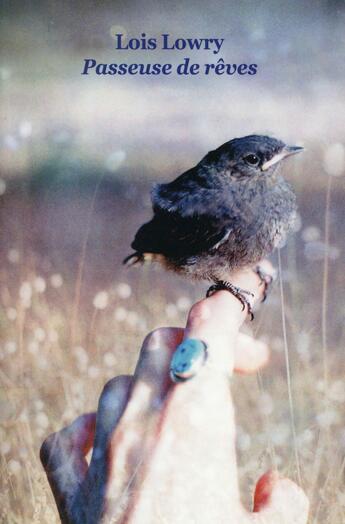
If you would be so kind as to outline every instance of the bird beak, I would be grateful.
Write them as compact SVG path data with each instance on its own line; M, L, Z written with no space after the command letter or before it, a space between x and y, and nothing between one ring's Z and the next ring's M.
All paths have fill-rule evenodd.
M288 157L296 154L301 152L305 149L304 148L299 146L285 146L280 152L275 155L269 160L262 165L261 170L265 171L275 164Z

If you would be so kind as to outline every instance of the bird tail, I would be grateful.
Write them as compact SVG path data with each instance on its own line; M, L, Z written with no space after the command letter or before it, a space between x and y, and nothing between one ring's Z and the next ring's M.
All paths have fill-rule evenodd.
M134 252L126 257L123 261L123 264L129 267L140 264L144 262L144 255L138 252Z

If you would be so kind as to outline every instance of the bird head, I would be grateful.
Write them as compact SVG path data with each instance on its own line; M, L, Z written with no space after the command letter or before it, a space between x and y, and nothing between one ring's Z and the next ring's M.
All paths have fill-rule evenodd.
M303 151L303 147L297 146L288 146L283 142L277 139L271 137L260 135L250 135L243 137L234 139L224 144L217 149L211 152L205 157L206 163L219 165L222 165L225 173L229 173L231 177L238 178L251 178L259 176L268 176L273 175L280 164L285 158Z

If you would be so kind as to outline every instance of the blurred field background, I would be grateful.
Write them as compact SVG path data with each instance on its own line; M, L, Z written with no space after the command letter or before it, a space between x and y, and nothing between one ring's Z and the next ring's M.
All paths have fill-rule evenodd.
M147 331L161 325L183 325L189 306L205 292L204 286L194 287L156 268L126 270L120 265L138 225L150 216L149 188L155 180L169 180L196 163L208 151L233 137L261 131L307 147L304 155L285 163L285 173L298 192L300 218L295 235L281 252L285 308L286 336L284 340L279 283L249 329L270 344L272 355L270 366L255 377L235 377L232 385L237 406L239 466L244 502L250 506L250 491L259 477L268 467L277 466L282 473L301 483L311 500L310 523L345 523L344 463L345 451L344 313L345 133L344 127L345 73L343 66L345 1L204 1L188 3L148 2L2 2L1 15L0 225L1 229L0 453L1 465L0 521L6 523L58 523L55 506L37 456L43 437L67 424L84 411L94 410L104 382L112 376L133 371L140 344ZM113 35L119 31L136 38L141 32L154 37L166 31L175 37L225 37L223 57L228 63L258 63L260 72L256 77L182 78L81 77L83 58L92 57L102 62L179 61L188 55L203 63L215 58L207 53L115 52ZM286 355L289 359L295 434L293 438L287 379Z

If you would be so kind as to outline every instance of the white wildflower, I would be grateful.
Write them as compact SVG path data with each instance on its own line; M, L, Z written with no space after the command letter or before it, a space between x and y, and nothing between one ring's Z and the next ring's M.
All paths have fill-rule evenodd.
M264 392L259 395L258 403L259 411L264 415L270 415L273 411L274 406L272 396L266 392Z
M178 313L178 310L175 304L170 303L165 306L165 311L168 318L173 318L177 317Z
M123 299L126 299L130 297L132 292L131 287L126 283L119 283L117 287L116 286L116 291L119 297Z
M35 401L34 405L36 410L38 411L42 411L44 407L44 404L42 400L39 399Z
M332 383L331 383L329 388L328 391L328 395L331 400L338 402L344 402L345 400L345 384L343 380L337 380Z
M109 367L113 367L117 364L117 360L115 356L112 352L106 352L103 357L103 359L105 366Z
M28 352L34 355L38 353L39 351L39 343L38 345L37 341L31 341L28 345Z
M46 288L46 284L45 280L41 277L40 278L39 276L34 279L33 286L36 292L39 293L44 293L44 292Z
M77 361L77 363L78 367L81 372L86 371L87 366L88 364L89 358L84 348L80 346L73 348L73 352Z
M292 228L293 232L297 233L298 232L301 230L302 226L302 219L301 215L297 212L296 211L295 219Z
M327 428L340 422L340 418L339 414L336 410L328 409L326 411L319 413L316 417L317 422L320 427L323 428Z
M32 287L30 283L26 281L24 281L21 285L19 291L19 296L22 303L23 307L28 308L29 308L31 304L32 292Z
M68 407L64 412L62 415L62 420L65 421L69 422L75 417L75 413L73 409L70 407Z
M337 494L336 493L338 503L342 506L345 507L345 493L344 493L340 491L338 491Z
M71 390L73 391L74 395L79 396L83 395L84 390L84 386L82 381L78 380L75 380L75 381L71 383Z
M122 307L117 307L114 313L114 317L116 321L122 322L126 319L127 315L127 311L126 309Z
M11 474L16 474L20 472L21 470L21 466L19 462L13 459L11 459L8 463L8 469Z
M297 436L297 443L300 447L304 447L314 441L315 435L312 430L308 429L305 429L301 434Z
M126 154L123 150L119 150L112 153L106 158L105 163L106 169L112 172L115 172L122 164L126 158Z
M297 339L296 349L300 356L303 361L308 362L310 359L310 335L306 332L301 331Z
M46 334L43 328L39 327L34 330L34 336L37 341L38 339L38 342L42 342L45 340L46 336Z
M270 433L270 437L272 441L272 443L276 446L281 446L285 445L288 440L290 436L290 429L288 425L284 423L280 423L280 424L275 425Z
M307 259L313 261L319 261L324 259L325 255L332 260L339 258L340 252L339 248L335 246L326 246L325 242L317 241L307 242L304 248L304 253Z
M49 425L49 420L45 412L41 411L36 415L35 420L38 426L44 429L47 429Z
M17 350L17 345L15 341L7 341L4 348L8 354L12 354L16 352Z
M10 263L15 264L16 264L19 262L20 256L19 252L17 249L13 248L8 251L7 257Z
M19 144L18 143L17 139L14 136L10 135L6 135L4 139L4 144L7 149L9 149L13 151L17 149Z
M23 138L28 138L32 133L32 126L31 122L27 121L22 121L19 126L19 135Z
M108 305L109 299L108 293L105 291L99 291L95 296L93 300L93 306L97 309L101 310L105 309Z
M187 311L191 306L192 305L191 300L187 297L185 296L181 296L177 301L176 305L179 310L183 312Z
M23 409L18 418L19 421L25 423L27 423L29 420L28 413L26 409Z
M302 239L306 242L312 242L316 241L320 239L321 233L320 229L316 226L307 226L302 232Z
M50 281L51 285L53 288L57 288L61 287L63 283L63 279L61 275L57 273L55 274L54 274L50 277Z
M139 317L137 313L134 311L129 311L127 316L126 321L127 321L129 325L133 327L137 325Z
M345 149L343 144L339 143L334 143L328 147L324 154L323 162L326 173L332 176L342 176L345 172Z
M99 377L100 373L100 369L97 367L93 365L90 365L88 369L88 376L91 378L95 378Z

